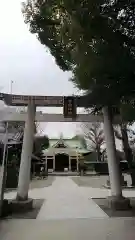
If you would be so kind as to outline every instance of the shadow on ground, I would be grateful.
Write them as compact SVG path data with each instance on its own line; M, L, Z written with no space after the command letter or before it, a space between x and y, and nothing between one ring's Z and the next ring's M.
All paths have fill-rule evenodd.
M54 180L55 180L55 176L48 176L48 178L44 179L36 179L38 178L33 179L30 183L30 188L31 190L34 189L42 188L51 186ZM11 188L9 189L5 189L6 194L8 192L16 191L16 188L12 189Z
M85 187L100 188L104 188L103 185L105 184L108 177L109 176L75 176L77 177L72 177L72 179L78 186Z
M41 208L44 201L44 199L34 199L33 202L33 209L27 212L15 213L11 213L6 217L3 219L36 219L37 216Z
M135 217L135 198L130 198L131 209L118 211L119 210L113 210L108 208L107 203L108 200L105 198L92 198L92 199L106 214L110 217Z
M30 184L30 189L38 188L42 188L51 186L54 180L55 180L55 176L48 176L48 178L42 179L33 179Z
M70 178L79 186L82 187L102 188L105 188L106 183L108 179L108 175L104 175L94 176L90 175L92 176L75 176ZM124 178L127 182L128 186L131 186L131 180L130 175L126 174L124 174Z

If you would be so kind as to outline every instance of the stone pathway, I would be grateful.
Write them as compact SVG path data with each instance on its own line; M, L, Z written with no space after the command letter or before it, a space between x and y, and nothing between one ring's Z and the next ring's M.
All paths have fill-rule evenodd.
M57 240L55 239L62 240L135 240L135 222L133 218L129 219L125 218L110 218L108 219L75 219L43 221L31 220L19 220L1 221L0 226L0 240Z
M53 183L47 190L46 199L37 217L37 220L59 219L66 219L85 218L107 218L108 216L94 203L92 199L88 198L81 190L82 189L76 185L69 177L56 177L56 179ZM44 189L41 190L44 191Z
M90 240L103 240L107 239L112 240L131 240L135 239L135 218L110 218L92 201L91 197L104 197L110 195L110 191L106 189L95 188L89 187L80 187L74 183L70 177L56 177L56 179L51 186L38 189L33 189L29 191L29 196L36 199L45 199L44 203L36 219L16 219L4 220L0 222L0 239L3 240L45 240L43 239L50 240L58 239L61 240L83 240L81 239ZM10 192L5 194L5 198L13 198L16 196L16 192ZM123 191L124 196L135 196L135 191Z

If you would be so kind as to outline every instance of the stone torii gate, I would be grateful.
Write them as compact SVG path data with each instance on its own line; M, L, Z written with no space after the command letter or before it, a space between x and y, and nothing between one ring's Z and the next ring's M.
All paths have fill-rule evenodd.
M33 145L34 129L34 124L36 116L36 106L53 107L64 107L64 101L65 97L61 96L37 96L19 95L15 95L0 93L0 100L4 101L6 105L15 106L27 106L27 113L25 117L25 125L23 142L20 167L18 185L17 194L16 198L13 202L14 206L24 207L26 204L26 208L32 207L32 199L28 198L29 185L30 181L30 172L32 149ZM111 119L109 119L108 108L104 107L102 116L94 116L95 121L104 122L104 128L106 144L107 153L108 161L108 166L110 179L111 191L111 197L109 201L110 206L114 206L117 208L126 208L129 204L129 200L122 197L122 190L119 171L118 160L117 162L115 142L113 128L111 121ZM74 103L74 111L78 107L85 107L82 101L80 96L74 96L70 97L75 100ZM76 112L70 114L72 115L65 118L65 121L76 121L77 119ZM88 115L93 120L93 115ZM85 117L81 120L81 117L80 120L81 121L85 121ZM117 123L119 121L119 117L116 120ZM57 119L59 122L60 115ZM40 121L40 117L36 119ZM89 121L88 116L87 121Z

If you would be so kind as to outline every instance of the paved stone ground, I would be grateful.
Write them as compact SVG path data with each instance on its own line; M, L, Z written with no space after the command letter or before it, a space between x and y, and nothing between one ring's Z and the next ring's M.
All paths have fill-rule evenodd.
M36 179L36 178L31 181L30 184L30 189L29 193L31 194L31 192L34 192L35 193L37 189L37 193L39 188L40 190L41 188L41 192L43 188L46 188L52 185L53 181L55 180L55 176L49 176L45 179ZM6 189L5 194L6 197L7 195L9 199L14 198L16 195L16 189ZM35 199L37 198L35 197L34 197Z
M26 212L16 212L18 213L11 212L7 217L6 215L5 219L9 219L7 220L12 219L36 219L39 212L41 208L44 201L44 199L33 199L33 209L30 210Z
M104 188L104 184L105 185L108 178L108 175L94 176L90 175L92 176L81 176L77 177L77 176L72 177L72 179L78 186L85 187L100 188ZM124 178L127 182L128 186L132 185L131 184L131 180L130 175L126 174L124 174Z
M34 178L30 183L30 189L40 188L49 187L51 184L52 186L53 181L55 180L55 176L48 176L48 177L44 179L40 179ZM6 189L6 192L16 191L16 189L12 189L8 188L10 189Z
M30 189L41 188L47 187L51 186L53 182L55 179L55 177L53 176L48 176L48 178L44 179L40 179L36 180L38 179L33 179L30 184Z
M91 198L98 198L105 197L111 194L110 191L111 190L98 188L87 186L79 186L69 177L56 177L55 181L48 187L31 189L29 192L29 196L35 199L46 199L37 217L37 219L33 220L29 219L25 220L7 220L1 221L0 226L0 239L3 240L28 240L44 240L42 239L50 240L54 239L65 240L80 240L84 239L99 240L107 239L112 240L131 240L135 239L135 218L116 218L110 219L94 202ZM135 197L135 190L123 190L123 195L130 197ZM16 196L16 192L5 193L5 197L11 199Z
M100 218L107 217L107 216L98 206L93 200L89 199L83 195L80 188L68 177L57 177L56 179L48 190L47 197L46 195L46 200L43 205L37 217L38 220L55 219L69 219L80 218L93 218L97 217Z
M124 219L81 219L59 220L44 221L28 220L11 220L7 222L3 220L0 224L0 239L3 240L57 240L55 239L62 240L101 240L135 240L135 220L131 218L132 219L128 219L122 218Z
M130 198L130 200L131 208L130 208L126 210L117 210L113 211L115 210L109 208L108 205L108 199L106 198L101 198L103 199L95 198L97 199L93 199L98 206L110 217L116 217L114 218L119 217L119 218L122 217L135 217L135 198Z

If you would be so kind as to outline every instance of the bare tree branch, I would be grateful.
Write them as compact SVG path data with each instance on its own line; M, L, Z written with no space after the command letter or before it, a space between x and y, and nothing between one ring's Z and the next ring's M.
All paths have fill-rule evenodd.
M89 149L90 149L96 152L97 154L97 158L100 162L100 155L102 151L101 147L105 142L104 132L102 126L102 124L100 123L84 123L80 125L82 126L81 127L84 137L87 141Z

